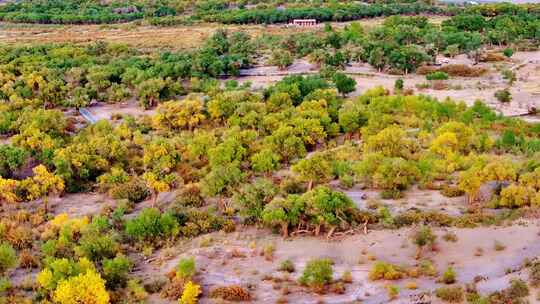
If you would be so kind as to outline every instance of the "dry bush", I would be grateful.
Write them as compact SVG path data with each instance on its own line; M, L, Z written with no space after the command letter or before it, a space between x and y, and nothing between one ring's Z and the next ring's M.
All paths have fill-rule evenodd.
M497 53L493 53L492 52L484 54L480 60L480 61L485 62L498 62L507 60L507 59L503 54Z
M228 286L222 286L216 287L210 291L210 298L218 298L229 301L248 301L252 298L248 290L238 285L230 285Z
M346 290L344 283L340 282L335 282L329 286L329 292L335 294L343 294L347 291Z
M161 297L169 299L176 299L180 298L183 292L185 283L187 283L183 279L175 277L168 283L163 287L161 293Z
M34 231L30 227L22 225L18 223L10 221L6 221L8 222L3 222L3 238L9 243L13 246L18 249L22 249L31 247L34 239Z
M398 280L406 277L407 275L406 271L402 267L384 262L380 261L375 263L370 271L369 275L369 279L373 281L380 280Z
M446 90L448 88L448 84L446 82L442 81L433 81L432 85L432 89L437 90Z
M19 265L20 267L29 269L31 268L35 268L39 266L39 260L34 256L30 250L26 249L25 249L20 252L19 257Z
M423 66L417 69L417 73L421 75L426 75L431 73L438 72L438 71L447 73L449 76L472 77L477 77L481 76L487 72L487 69L483 67L473 67L465 65L459 64L449 64L451 65L440 66L442 67L428 66Z
M441 194L445 196L446 197L457 197L461 196L465 194L463 190L459 189L457 186L453 185L444 185L441 190Z

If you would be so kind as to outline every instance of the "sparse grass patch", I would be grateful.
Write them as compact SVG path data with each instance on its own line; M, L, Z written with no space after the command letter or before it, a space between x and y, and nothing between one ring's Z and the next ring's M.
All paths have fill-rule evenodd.
M435 290L435 295L442 300L447 302L454 303L458 303L463 301L464 299L464 292L462 287L458 286L450 286L448 287L441 287Z

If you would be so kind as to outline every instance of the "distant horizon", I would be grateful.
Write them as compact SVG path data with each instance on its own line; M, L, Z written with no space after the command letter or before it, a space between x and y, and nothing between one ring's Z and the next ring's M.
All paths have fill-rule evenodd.
M540 0L516 0L512 1L506 0L441 0L441 2L455 2L459 3L468 2L490 3L491 2L506 2L518 4L523 3L540 3Z

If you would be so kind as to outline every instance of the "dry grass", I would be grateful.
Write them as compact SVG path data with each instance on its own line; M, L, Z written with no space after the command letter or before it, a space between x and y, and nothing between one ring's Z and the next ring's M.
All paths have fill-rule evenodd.
M25 45L33 43L63 43L67 42L83 44L101 40L113 43L121 43L138 48L154 48L187 49L193 48L198 46L217 29L222 28L234 31L242 30L255 37L265 34L276 35L281 35L299 32L320 31L322 26L310 28L287 27L283 25L226 25L206 23L194 25L182 25L171 27L162 27L142 25L133 22L129 23L106 25L50 25L1 23L2 29L0 33L0 43L21 44ZM368 30L382 23L385 18L374 18L357 21ZM430 16L430 21L437 25L446 17ZM336 27L343 27L351 22L331 23Z
M234 31L241 30L246 32L250 35L256 37L263 34L282 35L288 33L311 31L315 29L303 28L288 28L278 25L265 26L261 25L244 25L240 26L234 25L202 24L191 26L161 27L138 25L131 23L126 24L104 25L22 25L9 24L4 27L0 36L0 43L20 44L43 43L62 43L67 42L81 44L102 40L113 43L121 43L138 48L155 48L190 49L198 46L217 29L222 28Z

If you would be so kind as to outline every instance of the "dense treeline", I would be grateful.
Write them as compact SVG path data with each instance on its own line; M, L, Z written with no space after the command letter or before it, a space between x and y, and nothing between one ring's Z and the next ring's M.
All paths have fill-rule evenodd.
M263 24L285 23L295 19L315 19L320 22L331 21L346 21L384 16L408 14L451 14L455 10L445 7L441 7L418 3L411 4L342 4L334 6L324 7L310 7L288 8L281 9L277 8L261 9L240 9L214 12L210 11L204 13L200 17L205 21L209 21L213 22L245 24L250 23Z
M21 1L6 3L0 7L0 19L4 21L23 23L34 23L75 24L102 23L111 23L131 21L137 19L144 18L146 11L142 5L136 5L129 1L115 1L110 4L102 4L98 1L76 1L54 0L52 1ZM175 14L174 10L163 7L148 14L158 14L163 10L169 14Z
M57 1L25 1L9 3L0 8L0 20L12 22L74 24L125 22L143 18L151 18L153 23L160 23L159 17L164 17L165 22L171 22L171 18L166 16L184 15L184 11L193 5L188 2L176 1L165 1L155 4L133 1L124 1L109 3L103 3L95 1L82 2L76 1ZM344 21L365 18L400 14L439 13L449 13L453 11L446 7L432 6L421 2L409 3L367 4L342 4L332 5L324 4L314 7L304 4L298 7L288 7L284 9L268 8L258 8L246 9L244 5L236 6L228 2L210 1L202 1L195 4L191 9L195 12L189 19L230 23L283 23L295 18L314 18L320 21Z

